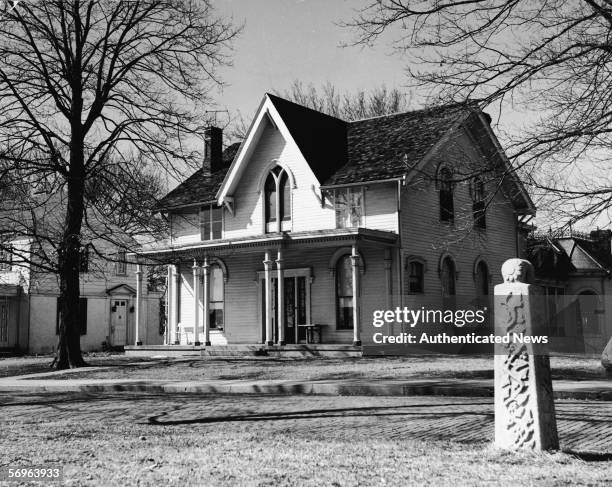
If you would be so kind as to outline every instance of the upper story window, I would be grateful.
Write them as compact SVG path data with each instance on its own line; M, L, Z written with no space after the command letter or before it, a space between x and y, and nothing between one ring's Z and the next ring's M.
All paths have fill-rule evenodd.
M444 167L439 171L439 194L440 216L440 221L453 222L454 220L454 211L453 190L452 173L448 168Z
M126 252L124 251L118 251L117 255L116 270L116 275L119 276L125 276L127 273L127 261Z
M222 238L223 216L223 210L221 207L217 207L213 205L208 205L201 208L200 215L200 222L201 240L213 240Z
M266 230L268 232L278 232L283 230L283 222L287 222L291 220L291 191L289 178L287 173L281 166L276 166L269 174L265 182L264 189L265 201L264 199Z
M485 193L485 185L481 178L478 175L473 181L472 198L473 196L473 211L474 227L484 229L486 228L486 216Z
M11 246L6 246L1 248L0 249L0 271L10 271L12 268L12 250Z
M363 204L364 200L363 195L363 189L360 187L348 187L350 188L336 189L334 201L336 218L336 227L341 228L358 227L363 225Z

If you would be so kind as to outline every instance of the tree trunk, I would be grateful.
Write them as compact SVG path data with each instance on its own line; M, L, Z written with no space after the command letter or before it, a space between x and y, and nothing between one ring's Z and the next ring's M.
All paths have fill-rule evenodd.
M57 353L54 363L56 368L63 369L81 367L86 365L82 357L80 345L80 318L79 314L80 280L81 231L84 212L84 189L85 185L84 146L85 136L81 118L83 109L82 65L82 47L80 43L80 30L79 3L75 2L73 6L73 16L75 20L75 51L70 80L72 94L70 113L71 136L69 169L67 180L67 204L63 237L60 245L58 262L60 282L60 315L59 338Z

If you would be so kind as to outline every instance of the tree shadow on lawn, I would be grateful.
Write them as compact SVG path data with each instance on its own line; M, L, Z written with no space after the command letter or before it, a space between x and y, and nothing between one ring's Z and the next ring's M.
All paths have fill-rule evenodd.
M148 418L148 424L152 425L167 426L237 422L280 421L298 419L316 419L358 417L379 417L416 416L442 418L449 418L461 416L481 416L491 419L495 414L491 411L459 411L455 412L443 411L437 412L433 411L427 412L420 411L416 412L409 411L415 408L422 409L429 406L423 404L418 405L357 407L345 408L308 409L297 411L243 414L186 419L168 420L164 421L159 419L168 415L167 411ZM482 406L489 403L484 402L460 403L456 404L444 402L443 407L451 407Z

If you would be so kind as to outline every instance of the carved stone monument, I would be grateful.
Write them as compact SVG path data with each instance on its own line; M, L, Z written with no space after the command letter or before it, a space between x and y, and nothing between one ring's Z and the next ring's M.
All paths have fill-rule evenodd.
M543 323L539 318L544 303L538 287L531 284L534 272L530 261L519 259L510 259L502 265L503 284L495 286L495 328L497 336L508 336L507 343L496 344L495 351L495 445L500 448L542 450L558 449L559 445L556 422L549 358L543 345L535 343L526 343L525 336L542 336L543 332L539 329Z
M604 368L606 369L607 373L612 375L612 337L607 344L602 354L601 362Z

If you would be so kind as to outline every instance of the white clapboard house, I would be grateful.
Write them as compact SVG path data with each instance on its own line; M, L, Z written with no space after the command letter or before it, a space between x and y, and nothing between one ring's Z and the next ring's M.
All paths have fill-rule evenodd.
M266 93L242 142L223 149L222 130L212 127L206 132L206 154L203 167L159 201L159 209L171 223L171 238L144 249L140 259L168 265L168 327L165 344L200 345L263 344L279 346L316 341L325 344L361 345L372 341L372 311L400 306L434 304L454 295L487 295L501 279L499 271L504 261L521 253L521 234L526 220L535 214L534 206L517 177L508 169L509 164L491 127L489 116L472 103L458 104L347 122Z

